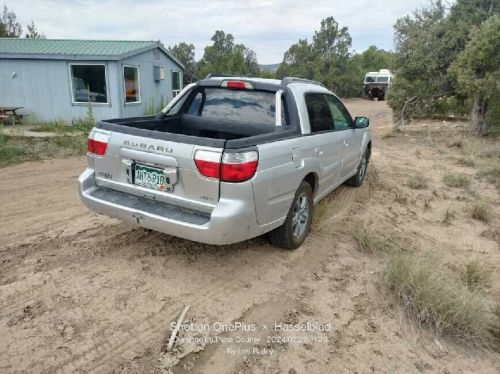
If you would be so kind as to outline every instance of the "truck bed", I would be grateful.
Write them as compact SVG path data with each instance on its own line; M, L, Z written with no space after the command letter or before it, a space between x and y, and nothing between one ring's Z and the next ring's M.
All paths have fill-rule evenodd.
M140 129L175 134L185 135L204 138L229 140L238 139L275 132L276 127L268 124L260 124L230 121L226 121L219 119L213 119L187 114L183 114L179 116L168 116L164 118L157 118L153 116L145 117L122 119L108 120L107 122L136 129Z

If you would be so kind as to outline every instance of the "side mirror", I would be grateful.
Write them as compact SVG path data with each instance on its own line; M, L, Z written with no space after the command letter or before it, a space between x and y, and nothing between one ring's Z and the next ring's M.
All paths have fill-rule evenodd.
M369 118L365 117L356 117L354 121L355 125L355 128L365 128L369 126Z

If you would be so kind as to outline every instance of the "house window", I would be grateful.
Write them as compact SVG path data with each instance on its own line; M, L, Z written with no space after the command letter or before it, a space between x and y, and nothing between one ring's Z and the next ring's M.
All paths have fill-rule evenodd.
M174 97L179 93L181 89L180 72L176 71L173 71L172 74L172 87L173 97Z
M102 64L70 64L71 85L73 102L76 103L108 103L107 95L106 74L106 66Z
M139 75L139 69L136 67L128 66L124 66L123 71L125 91L125 103L136 103L140 102L140 98Z

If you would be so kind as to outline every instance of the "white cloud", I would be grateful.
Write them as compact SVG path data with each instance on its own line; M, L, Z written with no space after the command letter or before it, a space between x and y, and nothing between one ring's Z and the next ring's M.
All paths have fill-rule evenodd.
M256 51L260 63L280 62L286 49L300 38L311 39L315 30L319 29L321 19L332 16L342 25L348 26L353 39L353 49L360 51L373 44L386 49L392 47L392 26L397 19L426 4L429 0L378 0L349 0L339 1L317 0L312 2L292 0L273 1L269 0L240 1L218 0L193 0L189 1L171 0L134 1L130 0L87 1L41 0L6 0L6 5L15 12L23 25L33 20L39 29L50 38L67 38L161 40L166 46L184 41L194 43L199 59L215 30L223 30L234 35L237 42L241 42Z

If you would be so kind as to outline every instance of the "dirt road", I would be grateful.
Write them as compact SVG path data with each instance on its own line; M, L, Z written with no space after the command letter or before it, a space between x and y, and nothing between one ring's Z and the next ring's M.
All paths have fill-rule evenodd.
M90 212L77 200L76 181L85 164L83 157L22 164L0 170L0 372L58 372L135 373L172 371L178 373L282 372L287 373L400 372L473 372L496 373L500 371L500 358L492 352L468 352L413 325L381 284L384 261L380 257L359 252L350 232L358 219L367 219L389 225L410 241L439 249L453 260L474 255L499 265L500 251L495 237L481 234L498 224L498 215L490 225L474 221L459 212L453 226L445 229L439 224L444 206L466 204L461 192L447 190L439 184L444 170L470 171L433 147L411 139L382 139L380 135L391 127L391 113L385 103L356 100L348 103L352 113L369 116L375 136L374 151L367 182L359 189L341 187L318 208L314 230L300 249L290 252L274 248L263 237L227 247L207 246L140 229ZM173 353L164 353L171 323L187 303L191 306L187 322L211 325L211 331L185 332ZM273 326L275 322L308 323L331 324L331 331L300 334L286 331L287 342L280 340L262 326ZM423 200L405 185L409 171L428 172L432 189L421 193L433 195L433 209L425 212L421 206ZM245 332L213 331L214 321L223 326L237 322L257 326L257 331ZM494 187L477 182L482 192L492 198L498 213L498 194ZM498 268L493 267L493 284L500 284ZM206 345L201 338L226 340ZM239 337L250 342L230 343Z

